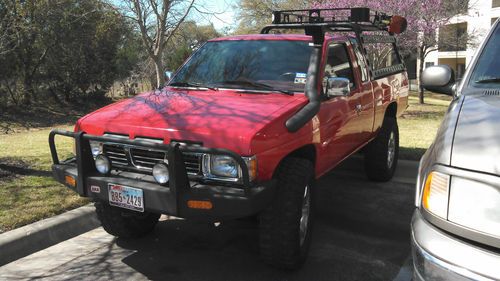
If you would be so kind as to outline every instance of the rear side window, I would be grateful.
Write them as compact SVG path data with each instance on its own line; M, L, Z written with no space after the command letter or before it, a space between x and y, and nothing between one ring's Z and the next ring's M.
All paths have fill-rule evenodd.
M401 60L399 55L396 50L394 44L390 43L365 43L364 46L366 51L367 57L369 62L375 79L385 76L404 71L405 67Z

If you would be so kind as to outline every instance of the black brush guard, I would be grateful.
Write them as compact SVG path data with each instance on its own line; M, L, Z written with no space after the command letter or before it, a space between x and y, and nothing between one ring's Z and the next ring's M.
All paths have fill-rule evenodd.
M273 197L274 191L274 180L258 184L250 182L247 165L241 156L229 150L186 145L174 142L168 144L160 144L144 141L115 138L107 136L98 136L86 134L82 132L73 132L55 129L49 133L49 144L53 163L52 168L54 176L57 180L71 188L83 197L89 197L95 200L108 200L107 185L111 183L140 188L144 191L145 210L182 217L203 219L232 218L249 216L257 213L267 206ZM89 141L91 140L104 143L109 142L163 151L167 151L168 167L170 176L170 180L167 186L150 182L110 175L103 175L97 172ZM229 184L225 183L219 185L212 183L202 183L190 181L188 177L183 158L182 152L187 152L222 155L229 156L235 159L241 169L242 177L241 181ZM76 160L60 162L54 139L56 135L74 138L76 146ZM214 209L210 210L191 209L187 207L187 200L208 200L213 203ZM76 187L70 186L65 182L65 176L71 176L76 179ZM97 186L106 191L97 193L91 191L91 186Z

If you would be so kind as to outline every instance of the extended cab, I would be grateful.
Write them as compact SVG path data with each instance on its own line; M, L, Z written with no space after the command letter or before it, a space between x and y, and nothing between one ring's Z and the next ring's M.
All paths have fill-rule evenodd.
M399 145L397 117L406 109L409 89L406 69L398 52L393 34L405 30L406 20L363 8L347 9L275 11L273 24L262 29L262 34L226 37L211 40L194 53L176 73L165 88L109 105L78 120L74 132L54 130L49 137L55 178L80 194L94 200L98 217L106 231L119 237L139 237L153 230L161 213L191 219L217 221L254 216L259 218L261 256L266 263L283 268L295 268L304 261L310 244L315 180L355 152L363 149L367 174L370 179L384 181L391 179L397 164ZM59 162L54 141L55 134L74 137L76 141L76 158ZM282 29L303 29L305 34L271 34ZM330 19L329 13L349 14L349 19Z

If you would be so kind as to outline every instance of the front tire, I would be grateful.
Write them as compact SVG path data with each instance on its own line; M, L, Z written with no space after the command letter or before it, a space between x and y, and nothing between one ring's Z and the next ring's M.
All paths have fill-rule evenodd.
M104 202L96 202L95 205L97 216L101 223L105 231L112 235L122 238L138 238L144 236L152 231L157 223L161 214L157 214L148 212L141 213L117 207L114 207Z
M281 164L277 173L277 194L271 205L262 212L260 216L260 250L263 261L268 264L279 268L288 269L295 269L301 266L307 255L310 245L313 220L313 191L314 171L313 164L308 160L297 158L288 158Z
M392 117L386 117L383 122L383 124L376 138L370 143L366 147L364 160L365 164L365 173L370 180L382 182L389 181L394 175L397 165L399 153L399 132L396 118Z

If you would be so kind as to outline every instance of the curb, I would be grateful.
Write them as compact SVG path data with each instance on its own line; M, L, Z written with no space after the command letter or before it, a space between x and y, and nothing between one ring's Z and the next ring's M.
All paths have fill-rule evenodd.
M89 204L88 205L69 211L59 215L36 222L4 233L0 235L0 266L4 265L13 261L49 247L63 241L81 234L98 227L100 224L95 214L93 205Z

